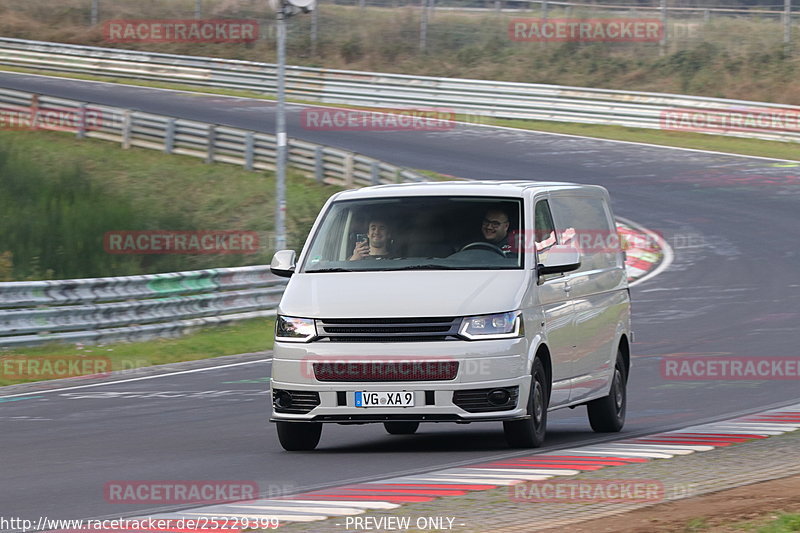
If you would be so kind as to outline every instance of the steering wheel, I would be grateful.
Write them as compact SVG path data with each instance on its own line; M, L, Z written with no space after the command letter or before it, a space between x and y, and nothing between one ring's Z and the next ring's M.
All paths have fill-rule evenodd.
M497 246L491 243L487 242L480 241L476 241L468 244L462 247L459 251L463 251L471 249L481 249L494 252L500 255L505 258L505 253Z

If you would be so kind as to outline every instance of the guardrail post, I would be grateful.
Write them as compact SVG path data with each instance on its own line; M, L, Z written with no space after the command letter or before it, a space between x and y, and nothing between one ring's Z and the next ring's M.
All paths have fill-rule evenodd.
M395 182L398 183L403 183L403 179L402 175L401 170L399 167L395 167L395 172L394 170L395 176Z
M209 125L208 131L207 152L205 162L210 164L214 162L214 155L216 139L216 125Z
M791 21L792 17L791 10L791 0L784 0L784 12L783 16L784 26L784 44L787 54L791 49Z
M315 172L315 178L318 183L324 183L324 152L322 146L316 146L314 153L315 162L314 166Z
M131 110L124 110L123 113L122 134L122 138L121 143L123 149L129 149L131 145L131 137L133 117Z
M319 10L321 6L318 2L312 11L311 16L311 33L310 37L311 43L311 56L317 56L318 29L319 23Z
M424 53L427 47L427 40L428 18L428 0L421 0L420 34L420 38L419 47L420 51Z
M31 129L35 130L38 126L38 115L39 103L40 95L36 94L31 95L30 113L30 117Z
M373 161L371 165L371 181L372 185L380 185L380 170L378 161Z
M86 115L87 107L86 103L79 103L79 114L78 118L79 122L76 131L76 137L79 139L83 139L86 134Z
M666 55L667 49L668 20L667 9L667 0L660 0L660 5L661 19L663 30L663 34L662 38L660 42L660 55Z
M255 140L254 133L250 131L245 133L245 169L251 172L254 168L254 154Z
M353 154L349 152L344 155L344 182L345 186L352 186L354 177L353 172Z
M176 125L176 119L170 118L167 122L165 135L164 148L165 153L172 154L174 149L174 144Z

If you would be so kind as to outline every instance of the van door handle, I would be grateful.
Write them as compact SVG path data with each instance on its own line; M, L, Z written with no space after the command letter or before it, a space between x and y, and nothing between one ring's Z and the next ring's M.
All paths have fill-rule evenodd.
M566 292L570 292L571 290L571 286L567 283L565 283L564 287L564 291Z

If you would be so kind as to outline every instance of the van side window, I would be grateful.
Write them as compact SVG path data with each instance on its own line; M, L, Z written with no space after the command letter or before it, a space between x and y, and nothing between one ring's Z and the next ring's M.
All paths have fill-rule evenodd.
M599 196L554 196L549 199L552 204L557 233L560 243L570 243L581 251L582 258L580 271L610 268L617 266L617 259L620 248L619 238L616 227L611 219L603 198Z
M536 203L535 212L535 244L537 252L545 249L557 242L554 224L549 205L547 200L542 200Z

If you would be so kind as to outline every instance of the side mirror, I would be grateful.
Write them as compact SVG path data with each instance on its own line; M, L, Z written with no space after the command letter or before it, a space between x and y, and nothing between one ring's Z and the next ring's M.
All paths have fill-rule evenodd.
M540 276L549 274L562 273L577 270L581 264L581 255L579 250L570 245L555 245L544 251L539 253L540 262L537 266L537 274Z
M270 267L272 273L278 276L288 278L293 275L296 265L296 254L294 250L280 250L275 253L271 262Z

